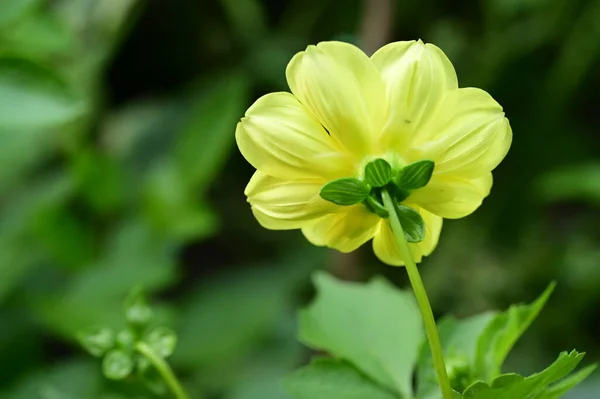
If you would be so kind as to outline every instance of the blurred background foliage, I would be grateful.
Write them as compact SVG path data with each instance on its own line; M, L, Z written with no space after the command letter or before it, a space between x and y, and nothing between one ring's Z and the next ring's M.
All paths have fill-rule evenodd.
M600 116L600 0L363 1L353 0L2 0L0 7L0 371L0 399L152 398L136 381L109 383L102 378L99 364L76 345L73 336L78 329L96 324L123 325L121 302L132 287L141 283L150 293L161 323L174 327L181 341L171 362L190 391L228 399L286 399L278 380L288 371L305 363L310 354L295 341L295 311L309 300L313 292L308 277L314 269L327 269L344 278L361 280L380 272L405 287L405 271L382 266L367 248L347 257L307 245L299 232L273 232L262 229L253 218L242 192L253 170L235 149L234 125L253 100L267 92L287 89L284 72L288 59L309 44L334 39L360 43L386 22L366 18L370 7L392 7L379 14L390 26L384 41L420 39L439 45L455 64L462 85L486 88L504 107L515 133L512 151L497 170L492 194L471 218L446 223L438 250L420 266L437 314L453 313L462 316L535 298L552 279L559 286L540 318L519 344L511 363L514 371L532 371L550 362L559 350L587 350L589 362L600 359ZM592 377L569 397L598 398L600 379Z

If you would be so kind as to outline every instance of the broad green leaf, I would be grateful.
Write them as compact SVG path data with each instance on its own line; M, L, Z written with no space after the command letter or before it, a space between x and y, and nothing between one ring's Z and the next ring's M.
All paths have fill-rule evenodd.
M157 327L148 333L145 340L148 344L157 354L163 358L169 357L174 351L177 344L177 337L174 331L168 328L164 327Z
M345 206L357 204L361 202L367 198L370 192L370 188L368 184L356 178L342 178L328 183L321 188L320 195L323 199L332 202L336 204Z
M393 399L398 398L394 394L365 377L350 365L341 361L330 359L315 359L310 365L296 371L284 379L284 387L291 395L295 399Z
M475 399L506 399L529 398L540 398L539 394L545 391L548 387L562 379L572 372L582 359L584 354L573 351L570 353L562 352L554 363L541 372L527 377L523 377L516 374L506 374L496 377L490 385L480 381L473 384L467 388L463 394L464 398Z
M115 336L113 330L107 327L96 327L81 332L77 334L77 338L81 345L92 355L96 357L100 357L115 346Z
M596 369L597 365L594 364L586 367L571 375L558 382L532 398L533 399L556 399L560 398L567 392L584 380Z
M388 162L383 159L377 159L365 165L364 175L365 173L365 179L367 183L374 187L383 187L391 181L392 177L392 171L391 167Z
M495 312L488 312L459 320L453 317L446 317L438 323L438 327L449 377L453 388L461 393L465 388L476 380L474 367L476 354L477 342L481 334L497 314ZM417 377L417 390L419 399L442 399L429 347L425 341L422 346L418 364Z
M513 305L507 311L500 314L488 325L486 329L480 337L477 345L476 358L476 370L478 377L485 380L489 380L500 374L502 365L506 357L516 342L526 330L537 316L547 301L555 286L552 282L538 299L529 305Z
M338 358L348 361L373 380L407 398L412 397L412 381L413 369L417 359L419 346L423 338L422 322L412 294L399 290L382 278L376 278L365 284L341 282L324 273L320 272L315 274L314 279L318 294L314 302L300 313L300 340L312 348L326 351Z
M408 206L400 205L396 205L396 211L405 234L406 240L411 243L417 243L422 241L425 236L425 229L426 227L422 217L418 212Z
M112 380L120 380L126 378L133 371L134 363L130 355L121 350L115 349L107 353L102 362L102 369L105 377Z
M84 110L83 105L75 96L64 81L52 71L25 59L2 57L0 61L0 110L0 130L28 130L52 128L68 122L80 115Z
M406 166L402 169L401 169L396 178L396 184L401 188L407 190L419 189L420 188L425 187L431 178L435 165L433 161L427 160L418 161Z

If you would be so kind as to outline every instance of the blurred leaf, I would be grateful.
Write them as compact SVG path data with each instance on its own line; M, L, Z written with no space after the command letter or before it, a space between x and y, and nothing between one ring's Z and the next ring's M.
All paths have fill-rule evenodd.
M172 163L162 163L155 166L149 173L148 178L143 194L145 216L152 222L154 228L166 236L178 241L185 241L193 238L199 240L213 234L216 230L218 221L214 212L208 205L202 202L199 197L193 195L184 184L181 174Z
M595 205L600 205L600 163L594 162L590 163L568 166L560 168L542 175L535 186L534 194L543 201L551 202L574 201L585 201Z
M0 44L0 49L11 54L23 55L31 57L35 59L47 59L52 56L56 56L65 55L74 50L75 41L68 30L63 26L57 18L47 11L38 11L30 15L11 29L3 33L2 41Z
M91 325L99 324L117 327L123 324L123 315L116 310L121 308L123 299L135 285L142 285L150 292L155 289L161 288L173 281L175 264L169 247L164 242L153 235L146 226L138 222L130 221L115 232L102 256L93 264L75 275L64 288L60 289L50 300L43 300L38 306L43 318L53 330L70 336L75 332Z
M102 378L97 365L90 361L73 360L68 362L55 364L51 368L36 372L23 378L8 394L2 396L3 399L70 399L97 398L101 388Z
M249 43L256 43L263 35L266 31L267 27L266 13L263 9L263 5L258 0L220 0L220 1L230 20L231 25L241 39Z
M412 379L413 369L417 359L419 346L423 339L423 332L421 318L412 294L399 290L382 278L375 278L365 285L338 281L324 273L315 273L314 280L318 293L314 303L300 313L300 340L312 348L326 351L334 356L348 361L368 376L382 385L407 397L412 397Z
M109 379L116 380L120 380L126 378L133 370L134 364L130 355L118 349L114 349L107 353L102 362L102 368L104 376Z
M480 381L473 384L464 391L464 398L482 399L507 399L524 398L547 399L542 395L539 394L548 388L547 387L563 378L573 371L583 357L583 354L573 351L570 353L562 352L553 364L541 372L530 376L526 378L516 374L507 374L501 375L495 378L490 385Z
M176 347L177 343L177 336L175 332L168 328L164 327L158 327L154 329L146 336L145 340L148 344L160 357L165 358L169 357L174 351Z
M9 27L29 11L33 9L36 5L40 4L44 0L3 0L2 6L0 9L0 29L5 29Z
M180 310L180 324L175 330L179 336L177 349L173 356L173 363L188 367L217 369L222 365L226 368L233 362L242 359L264 339L270 335L290 305L289 298L290 292L300 280L305 279L311 271L323 264L326 252L310 246L302 246L300 250L291 250L274 265L246 264L244 270L224 272L217 277L203 282L203 286L196 289L194 296L184 301L187 305Z
M296 371L285 379L284 384L287 391L296 399L395 399L395 395L366 378L351 366L340 361L328 359L316 359L310 365Z
M249 87L245 76L238 73L231 73L224 76L206 92L192 108L189 113L189 119L184 125L175 144L175 156L177 167L188 187L196 187L205 193L208 189L210 184L231 152L234 141L235 127L247 104Z
M538 299L529 305L513 305L507 311L500 314L488 325L483 333L479 338L477 345L476 366L478 377L487 380L493 378L500 374L500 371L506 357L515 343L526 330L537 316L547 301L555 286L552 282Z
M46 129L60 125L70 121L80 115L84 110L83 105L74 95L63 80L53 72L34 63L23 59L2 57L0 61L0 130Z
M77 338L80 343L92 356L99 357L105 354L109 350L113 348L115 343L115 338L114 333L109 327L95 327L81 332L77 334Z

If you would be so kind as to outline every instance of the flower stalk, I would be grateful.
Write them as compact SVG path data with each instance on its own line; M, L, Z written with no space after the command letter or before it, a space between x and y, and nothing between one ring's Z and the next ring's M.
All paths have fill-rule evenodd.
M167 362L161 357L146 343L141 341L136 343L135 350L149 360L159 373L166 384L176 399L189 399L189 397L183 388Z
M432 354L433 362L435 368L442 394L443 399L452 399L452 388L447 373L444 360L442 348L437 328L429 300L417 267L410 250L406 239L404 230L401 223L391 196L387 190L382 190L382 197L385 207L389 214L389 222L401 252L412 288L414 292L423 320L427 337Z

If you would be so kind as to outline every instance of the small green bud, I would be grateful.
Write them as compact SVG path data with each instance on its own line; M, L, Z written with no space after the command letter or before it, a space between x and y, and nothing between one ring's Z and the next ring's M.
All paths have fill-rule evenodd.
M133 351L134 346L136 339L134 333L128 329L124 329L119 332L116 337L116 342L118 346L122 349L126 351Z
M170 356L174 352L177 342L177 337L175 333L171 330L165 327L157 327L148 334L145 339L147 343L157 354L163 358Z
M106 378L113 380L120 380L126 378L133 371L134 363L130 355L123 351L118 349L114 349L107 353L103 360L102 365L103 374L104 374Z
M389 163L383 159L377 159L365 165L364 175L365 173L365 179L367 183L374 187L382 187L389 183L392 179L392 169Z
M411 243L417 243L422 241L425 236L425 224L420 214L412 208L402 205L396 205L396 210L401 224L405 233L406 240Z
M77 333L76 337L79 342L92 356L99 357L103 355L115 346L115 339L113 331L107 327L95 327L78 333Z
M400 188L406 190L413 190L425 187L431 178L435 165L433 161L427 160L415 162L401 169L396 179L396 185Z
M344 178L335 180L323 186L320 192L320 196L324 199L339 205L353 205L364 201L368 196L370 192L370 186L361 180L353 178Z
M153 317L153 313L146 300L145 294L141 287L136 287L129 294L124 303L126 320L132 325L138 327L146 327Z

